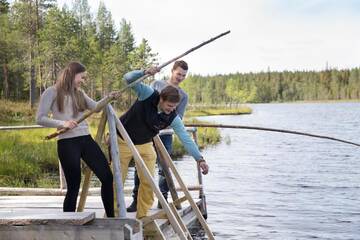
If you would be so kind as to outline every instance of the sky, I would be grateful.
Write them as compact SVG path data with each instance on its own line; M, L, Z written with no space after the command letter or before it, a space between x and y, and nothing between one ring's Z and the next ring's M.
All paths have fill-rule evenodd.
M107 9L111 11L115 24L118 28L122 18L130 21L137 44L143 38L147 39L154 52L159 54L159 64L165 62L181 54L191 48L229 29L231 33L197 50L183 58L189 65L189 71L194 74L211 75L218 74L255 72L266 71L269 67L271 71L322 70L327 67L338 69L360 67L360 0L211 0L104 0ZM99 6L99 0L88 0L94 14ZM64 2L71 6L71 0L57 0L60 7Z

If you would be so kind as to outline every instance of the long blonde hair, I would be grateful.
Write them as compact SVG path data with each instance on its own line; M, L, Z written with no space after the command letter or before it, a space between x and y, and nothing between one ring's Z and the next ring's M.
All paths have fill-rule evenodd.
M74 79L76 74L81 73L86 71L86 69L81 63L77 62L70 62L62 71L56 82L55 86L57 91L56 104L57 102L58 109L61 113L64 109L64 101L65 95L69 95L72 100L73 116L76 117L78 113L84 111L87 107L87 106L83 92L75 87Z

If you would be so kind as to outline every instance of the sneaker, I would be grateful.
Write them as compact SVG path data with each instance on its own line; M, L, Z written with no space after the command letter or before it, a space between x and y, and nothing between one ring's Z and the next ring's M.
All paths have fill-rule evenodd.
M136 212L137 210L137 201L133 200L133 201L127 209L127 212Z

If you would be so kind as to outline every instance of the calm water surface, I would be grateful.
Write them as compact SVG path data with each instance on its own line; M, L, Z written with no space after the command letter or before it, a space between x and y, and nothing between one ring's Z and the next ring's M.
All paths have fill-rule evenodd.
M211 172L204 178L208 209L208 223L218 239L360 239L360 147L327 140L286 134L247 130L221 129L222 142L214 147L202 151L209 164ZM221 124L233 124L257 126L302 131L320 135L326 135L360 143L360 103L305 103L303 104L267 104L251 105L254 114L239 116L222 116L202 117L201 119ZM190 157L186 157L176 164L189 186L195 182L194 163Z

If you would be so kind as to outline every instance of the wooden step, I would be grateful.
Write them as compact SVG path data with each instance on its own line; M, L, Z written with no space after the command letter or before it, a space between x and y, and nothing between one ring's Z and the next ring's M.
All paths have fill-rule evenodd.
M15 225L19 226L30 225L44 225L42 224L49 225L83 225L95 219L95 212L71 212L49 213L39 213L35 212L29 213L30 212L25 213L17 212L0 212L0 225Z

